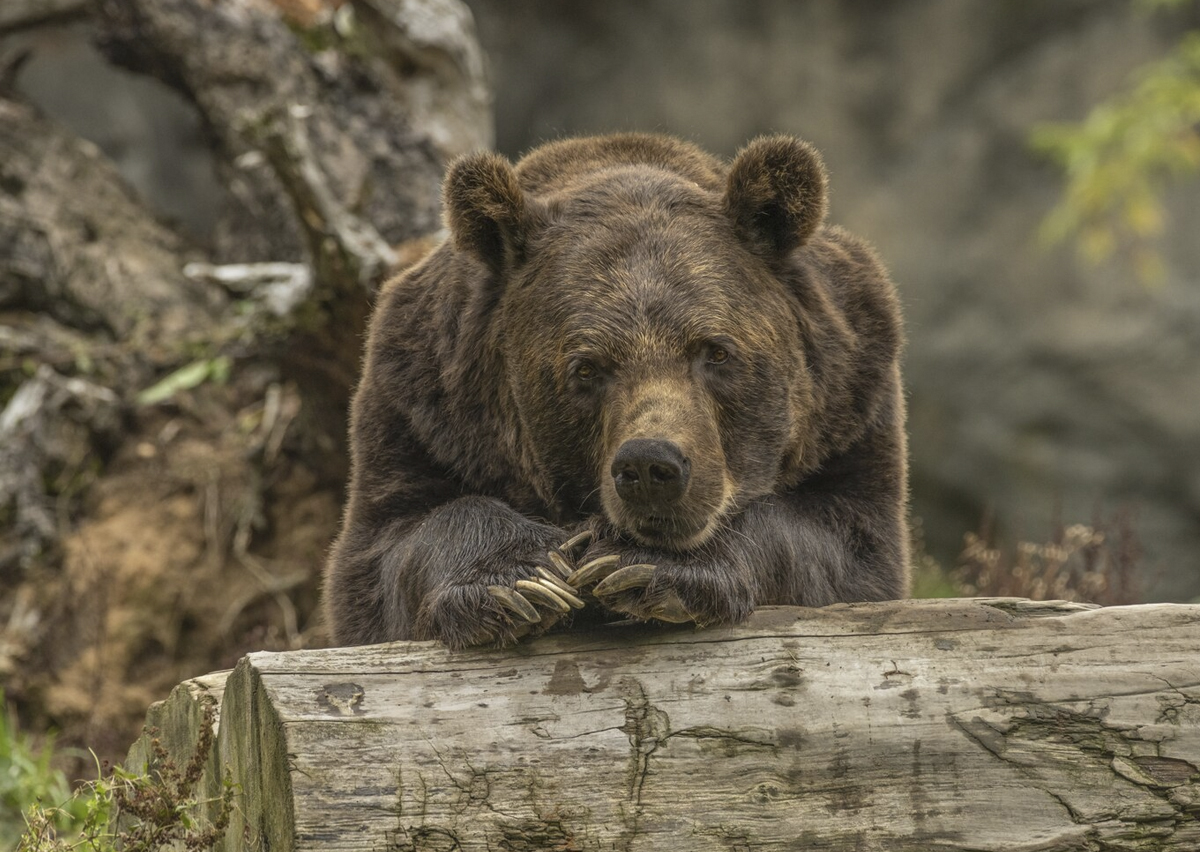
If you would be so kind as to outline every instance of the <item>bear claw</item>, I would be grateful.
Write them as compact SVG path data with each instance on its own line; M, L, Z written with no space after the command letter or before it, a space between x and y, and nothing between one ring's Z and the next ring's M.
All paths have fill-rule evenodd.
M575 589L571 587L562 579L550 571L538 565L535 569L542 581L549 583L555 587L556 593L574 608L581 608L586 605L582 600L575 595Z
M543 604L561 613L569 612L571 608L567 601L560 597L557 589L545 581L539 580L518 580L515 584L518 593L534 598L538 602Z
M593 590L593 594L599 597L613 594L637 587L643 587L648 585L654 573L656 566L649 564L635 564L616 570L603 579Z
M559 550L566 554L570 554L575 548L586 545L591 542L593 535L592 531L588 530L584 530L569 539L559 546Z
M541 621L541 617L534 606L524 597L519 593L505 587L492 585L486 588L492 597L508 611L530 624L535 624Z
M643 602L626 602L617 597L626 591L640 597L637 591L648 587L655 575L658 566L651 564L634 564L612 572L593 588L593 594L601 598L608 598L606 605L641 620L654 620L671 623L683 623L696 621L695 617L684 605L677 592L669 588L659 589L650 595L650 600Z
M548 558L554 567L560 574L563 579L569 576L573 573L572 567L560 552L552 550L547 553Z
M671 592L650 610L649 616L657 620L672 623L684 623L696 620L684 607L677 594Z
M617 553L590 561L582 566L567 578L567 583L576 588L595 582L609 575L619 565L621 557Z

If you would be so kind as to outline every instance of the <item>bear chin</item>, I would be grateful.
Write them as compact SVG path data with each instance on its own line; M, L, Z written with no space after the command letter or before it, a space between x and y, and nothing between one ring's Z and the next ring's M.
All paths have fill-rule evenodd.
M719 505L705 515L689 517L674 515L629 515L623 512L607 512L611 523L623 534L641 546L681 553L695 550L704 546L720 528L733 509L735 502L733 484L726 477Z
M644 519L632 528L622 531L641 546L676 552L685 552L697 549L710 540L720 525L720 517L715 515L699 530L679 530L667 519L650 518Z

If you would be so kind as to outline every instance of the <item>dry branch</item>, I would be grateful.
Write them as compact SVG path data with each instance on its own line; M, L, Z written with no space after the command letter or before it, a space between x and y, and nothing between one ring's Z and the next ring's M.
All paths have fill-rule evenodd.
M401 643L353 649L249 655L228 678L183 686L153 714L183 754L193 742L197 705L224 687L216 760L242 784L241 819L230 828L227 849L320 850L886 850L890 852L945 850L1196 850L1200 836L1200 606L1158 605L1097 609L1060 602L981 599L764 609L741 627L705 630L619 627L547 637L512 650L453 653L429 643Z
M264 117L252 133L284 187L297 213L297 220L303 229L317 279L324 282L329 292L325 298L335 298L342 294L360 291L372 294L377 283L397 261L396 253L370 224L351 214L336 198L309 145L303 124L307 111L305 107L294 106L286 110L278 110Z

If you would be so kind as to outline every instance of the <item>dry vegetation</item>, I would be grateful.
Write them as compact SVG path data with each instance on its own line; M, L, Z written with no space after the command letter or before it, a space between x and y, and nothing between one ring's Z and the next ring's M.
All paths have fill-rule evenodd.
M1135 532L1133 512L1122 509L1106 519L1099 519L1090 524L1056 525L1050 539L1043 543L1023 541L1008 551L994 545L990 522L984 524L980 532L966 534L963 550L949 576L962 596L1003 596L1024 597L1036 600L1063 600L1087 602L1103 605L1125 605L1139 602L1141 549Z
M194 748L181 768L151 728L146 731L151 757L150 765L134 770L108 766L97 780L81 785L67 803L51 806L33 805L27 816L27 828L18 845L17 852L114 852L155 852L166 849L206 852L223 837L235 805L237 790L227 772L219 801L207 802L196 799L201 777L211 756L214 737L215 704L205 705ZM207 809L216 813L210 821L202 815Z

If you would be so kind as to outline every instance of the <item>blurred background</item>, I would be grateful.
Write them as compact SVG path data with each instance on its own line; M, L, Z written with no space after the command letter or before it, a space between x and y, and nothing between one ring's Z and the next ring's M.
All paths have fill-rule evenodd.
M831 174L831 220L874 242L898 285L907 314L913 517L920 546L917 594L998 593L1122 602L1200 599L1200 185L1189 179L1200 165L1200 3L1115 0L892 0L675 0L563 3L556 0L232 0L218 5L192 0L0 0L0 562L0 677L26 729L62 728L66 738L119 756L147 705L180 679L231 663L247 650L321 645L317 585L324 550L336 529L345 472L344 412L371 290L383 275L421 253L438 227L437 180L450 157L490 145L515 159L537 143L569 135L633 129L673 133L727 158L758 133L786 132L814 142ZM349 238L367 225L379 242Z

